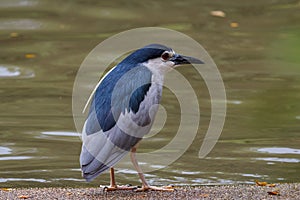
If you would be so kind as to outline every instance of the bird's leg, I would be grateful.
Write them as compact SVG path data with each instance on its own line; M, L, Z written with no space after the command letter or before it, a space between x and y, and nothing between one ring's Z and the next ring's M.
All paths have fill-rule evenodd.
M139 165L136 159L136 153L137 145L131 149L130 156L132 162L135 168L138 173L139 177L142 182L142 188L139 188L135 190L138 191L145 191L149 190L160 191L174 191L174 188L172 186L158 187L154 186L150 186L147 182L142 171L142 170Z
M115 180L114 172L114 168L110 168L110 188L117 188L117 186Z
M116 184L114 172L114 168L110 168L110 186L99 186L104 189L102 190L108 191L123 190L133 190L137 188L130 185L125 185L119 186Z

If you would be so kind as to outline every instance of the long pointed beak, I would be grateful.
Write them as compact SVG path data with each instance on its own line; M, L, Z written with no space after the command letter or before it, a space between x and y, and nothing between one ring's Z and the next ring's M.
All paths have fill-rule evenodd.
M204 64L204 62L198 59L192 57L176 54L169 60L172 61L176 64L175 65L191 64Z

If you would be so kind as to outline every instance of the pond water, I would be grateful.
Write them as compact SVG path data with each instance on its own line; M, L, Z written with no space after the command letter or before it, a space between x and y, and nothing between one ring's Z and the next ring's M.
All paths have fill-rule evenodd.
M100 184L104 185L109 183L109 174L105 173L89 184L82 179L78 161L81 145L81 141L75 128L72 115L72 89L77 70L88 53L99 43L110 36L129 29L141 27L154 26L169 28L185 33L199 42L209 53L216 63L223 77L228 100L226 121L222 134L215 147L205 159L198 159L198 153L208 126L210 117L210 99L204 81L195 75L192 69L178 69L188 79L198 93L201 113L200 129L194 141L184 155L166 168L145 174L149 182L156 185L169 184L181 185L254 183L256 179L271 182L299 182L300 160L300 27L300 2L293 0L281 1L277 0L240 2L236 0L207 2L203 1L176 1L168 2L118 1L102 2L94 0L83 1L79 0L65 1L51 0L1 0L0 5L0 129L0 187L96 186ZM160 133L143 141L138 151L150 151L166 144L172 139L178 126L179 114L176 101L170 92L165 91L162 104L168 111L167 123ZM121 184L139 184L137 174L130 169L120 168L117 172L117 181ZM226 17L210 16L212 9L225 11ZM152 165L150 161L143 165Z

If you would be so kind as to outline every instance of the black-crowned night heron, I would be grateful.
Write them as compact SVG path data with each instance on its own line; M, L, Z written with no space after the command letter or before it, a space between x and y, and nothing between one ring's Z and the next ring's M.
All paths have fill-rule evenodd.
M111 181L108 190L126 189L131 189L134 187L122 186L117 186L114 177L114 166L119 161L129 152L133 164L142 182L142 187L137 191L154 190L172 191L173 189L165 187L158 187L150 186L146 181L142 171L138 164L135 154L139 142L150 130L154 120L161 98L164 79L166 72L179 65L193 63L200 64L204 63L196 58L176 54L171 48L158 44L151 44L135 51L128 56L106 74L100 81L96 89L91 102L90 110L84 125L82 133L83 144L80 157L80 161L83 177L89 182L109 168Z

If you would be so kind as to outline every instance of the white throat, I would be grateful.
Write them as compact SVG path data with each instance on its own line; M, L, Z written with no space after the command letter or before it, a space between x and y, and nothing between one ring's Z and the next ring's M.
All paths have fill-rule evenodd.
M152 78L152 82L154 82L163 85L164 77L165 74L169 71L173 69L174 63L171 61L164 61L159 57L160 58L151 59L148 61L143 63L143 65L147 67L152 73L153 74Z

